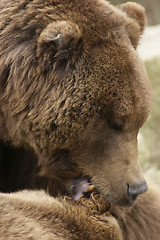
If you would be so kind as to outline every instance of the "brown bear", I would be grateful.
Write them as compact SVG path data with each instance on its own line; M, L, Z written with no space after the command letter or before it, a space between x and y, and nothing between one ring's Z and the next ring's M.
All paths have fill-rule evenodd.
M39 174L52 179L53 196L63 192L69 193L76 178L86 177L85 184L93 183L98 191L111 203L122 205L130 205L136 200L137 196L147 191L147 185L142 175L140 166L138 162L137 145L137 134L147 117L151 107L151 87L144 66L137 53L136 48L145 24L145 18L144 9L137 4L130 3L114 7L107 2L100 0L29 0L1 0L0 5L0 91L0 137L2 142L1 157L1 190L6 191L18 190L19 186L14 185L12 178L12 167L20 170L15 173L18 177L23 165L25 174L21 173L17 183L24 182L23 189L29 186L24 183L33 181L27 176L34 175L36 163L40 169ZM17 168L12 163L12 149L24 152L25 160L23 164L20 155ZM3 174L11 171L6 180ZM13 158L17 155L14 151ZM75 184L75 189L79 189Z
M41 240L61 240L65 239L72 240L76 239L95 240L152 240L150 239L159 240L160 232L160 210L159 206L160 200L160 194L152 188L151 190L139 197L134 205L128 208L116 206L111 206L98 194L91 195L90 199L82 198L76 203L70 197L60 198L54 198L49 196L43 192L29 191L25 191L7 194L1 193L0 196L0 232L1 240L19 240L24 239Z

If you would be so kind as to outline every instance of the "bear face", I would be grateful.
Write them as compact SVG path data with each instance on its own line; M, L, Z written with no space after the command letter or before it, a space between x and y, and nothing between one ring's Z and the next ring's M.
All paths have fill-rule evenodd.
M123 205L129 205L133 203L137 195L144 192L146 188L138 161L137 144L137 137L138 131L145 121L151 108L151 87L143 65L136 51L137 45L145 24L145 17L143 8L136 4L129 3L113 7L109 3L99 0L75 1L49 1L35 0L31 2L25 1L21 4L10 0L6 8L2 10L1 31L0 37L1 53L0 57L1 67L0 73L1 79L0 89L2 100L0 106L1 119L0 123L1 127L0 134L3 141L10 141L15 147L23 146L34 150L38 158L39 164L42 168L41 174L60 179L67 183L80 176L87 176L97 189L110 202ZM129 188L139 189L143 184L143 188L130 195ZM5 8L2 3L0 8Z

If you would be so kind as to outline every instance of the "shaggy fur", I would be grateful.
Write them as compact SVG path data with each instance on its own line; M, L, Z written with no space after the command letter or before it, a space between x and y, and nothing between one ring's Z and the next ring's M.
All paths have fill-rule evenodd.
M111 203L122 205L131 205L134 201L127 193L129 187L139 186L144 180L137 158L137 136L139 129L145 121L151 108L151 88L143 65L137 53L136 48L145 25L145 16L144 9L137 4L128 3L114 7L107 2L100 0L0 0L0 131L0 189L5 192L13 191L26 188L34 189L43 188L54 196L69 194L71 184L75 178L86 176L93 182L99 192ZM104 239L121 240L123 234L123 239L130 240L158 240L160 234L159 217L159 195L152 190L138 199L135 205L129 208L125 208L114 206L109 209L108 203L99 195L93 196L89 199L82 199L76 204L69 198L51 198L43 192L21 192L9 194L0 194L0 239L5 240L32 239L36 240L67 239Z
M160 210L159 206L160 200L160 194L154 189L152 189L137 199L137 202L132 207L128 208L115 206L111 206L98 194L92 194L89 199L81 198L76 204L71 198L52 198L43 192L30 191L24 191L12 194L0 194L0 235L2 240L12 240L31 239L35 240L70 239L103 240L152 240L150 239L159 240L160 232Z
M108 213L102 215L100 210L107 211L109 206L103 201L105 205L101 206L101 197L98 197L98 199L92 198L92 200L83 200L76 204L70 198L62 199L53 199L43 192L33 192L23 191L18 193L8 194L0 194L0 232L1 240L20 240L24 239L41 240L64 240L62 239L73 240L83 239L90 240L105 240L103 239L112 240L122 240L121 232L116 220Z
M160 220L159 222L160 216L160 191L158 187L150 187L148 191L137 199L136 203L131 207L127 208L115 206L113 206L110 210L111 215L115 217L116 218L123 233L123 239L126 240L149 240L153 239L155 240L159 240L160 232Z
M53 195L68 193L70 184L75 178L85 175L92 181L100 193L110 202L122 205L131 205L133 200L127 193L128 186L135 186L145 182L137 159L137 137L138 131L145 121L151 108L151 88L143 65L136 51L137 45L145 24L145 16L144 9L137 4L130 3L114 7L103 0L29 0L0 0L0 99L0 136L3 146L1 150L1 190L6 191L12 191L25 188L37 188L42 184L46 189L50 178L53 185ZM17 170L17 174L12 170L12 166ZM39 178L34 174L39 171Z

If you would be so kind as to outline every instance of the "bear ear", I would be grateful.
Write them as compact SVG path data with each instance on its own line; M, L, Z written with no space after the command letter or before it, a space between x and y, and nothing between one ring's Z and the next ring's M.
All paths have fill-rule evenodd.
M136 3L132 2L126 2L128 3L118 5L117 7L122 11L126 13L127 17L131 18L130 19L129 23L127 24L126 29L131 41L132 45L136 48L138 44L140 37L140 36L143 32L146 24L146 18L145 9L140 5Z
M47 71L52 69L57 70L63 70L69 66L69 63L75 52L79 41L81 38L81 33L77 25L67 21L55 21L57 22L50 23L41 33L38 40L37 51L37 56L39 60L40 66L43 70Z

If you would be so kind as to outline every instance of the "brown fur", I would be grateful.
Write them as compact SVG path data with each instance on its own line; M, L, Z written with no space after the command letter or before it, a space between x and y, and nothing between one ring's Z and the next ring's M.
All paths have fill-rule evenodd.
M131 207L127 208L115 206L111 206L98 194L93 194L89 199L83 198L76 203L70 198L52 198L43 192L24 191L12 194L0 194L0 235L2 240L10 239L14 240L25 239L42 240L61 239L84 239L95 240L99 239L114 240L126 240L159 240L160 232L160 224L159 220L160 216L160 207L159 209L160 195L153 187L146 193L138 198L135 204Z
M93 198L92 200L82 200L79 204L75 204L70 198L62 199L53 199L43 192L35 192L23 191L18 193L8 194L0 194L0 232L1 240L19 240L24 239L41 240L61 240L65 239L72 240L76 239L101 240L107 239L108 240L122 240L122 237L120 229L115 218L108 213L101 214L98 210L101 206L101 198L97 199ZM108 205L104 203L103 211L108 209Z
M143 65L136 52L136 48L145 25L145 18L144 9L137 4L129 3L114 7L102 0L30 0L0 0L0 99L0 137L1 141L0 154L0 189L4 192L27 188L33 189L43 188L55 196L69 194L68 186L73 179L83 175L88 176L95 185L99 192L110 202L122 205L134 203L128 199L126 185L133 186L144 181L137 158L137 137L138 131L145 121L151 108L151 88ZM159 232L159 195L152 190L138 199L135 205L130 208L122 208L115 206L109 210L105 200L92 198L80 200L76 205L70 198L51 198L43 192L21 192L13 194L1 194L0 199L0 233L1 239L22 239L27 238L48 240L53 239L107 239L118 240L122 239L120 228L124 239L129 240L158 240Z
M73 179L82 175L88 176L97 188L105 197L108 201L118 204L125 205L133 203L127 195L127 185L134 186L144 181L137 158L137 134L139 129L145 121L151 108L151 88L143 65L136 51L137 45L145 24L145 18L144 9L137 4L128 4L115 7L102 0L65 0L35 0L29 1L1 0L0 7L1 14L0 19L0 98L0 137L5 147L12 146L12 149L20 148L20 158L25 151L25 161L30 161L29 165L18 160L11 154L7 158L7 166L11 166L8 160L16 159L15 161L25 174L20 174L25 185L20 187L20 178L15 185L13 190L29 186L32 179L28 178L25 166L29 166L27 171L36 178L33 188L39 187L37 181L42 180L46 189L47 185L40 177L35 177L33 168L37 162L41 169L40 174L53 179L53 196L58 183L60 193L68 191L64 183L69 183ZM4 176L8 183L1 188L7 191L12 191L13 187L9 190L10 180ZM3 171L3 166L7 168L2 154L2 171L4 175L7 171Z
M127 208L115 206L114 205L110 211L110 212L117 220L122 230L123 234L123 239L126 240L149 240L153 239L155 240L159 240L160 232L160 220L159 222L160 216L160 193L159 188L155 187L150 187L148 192L139 197L133 207Z

